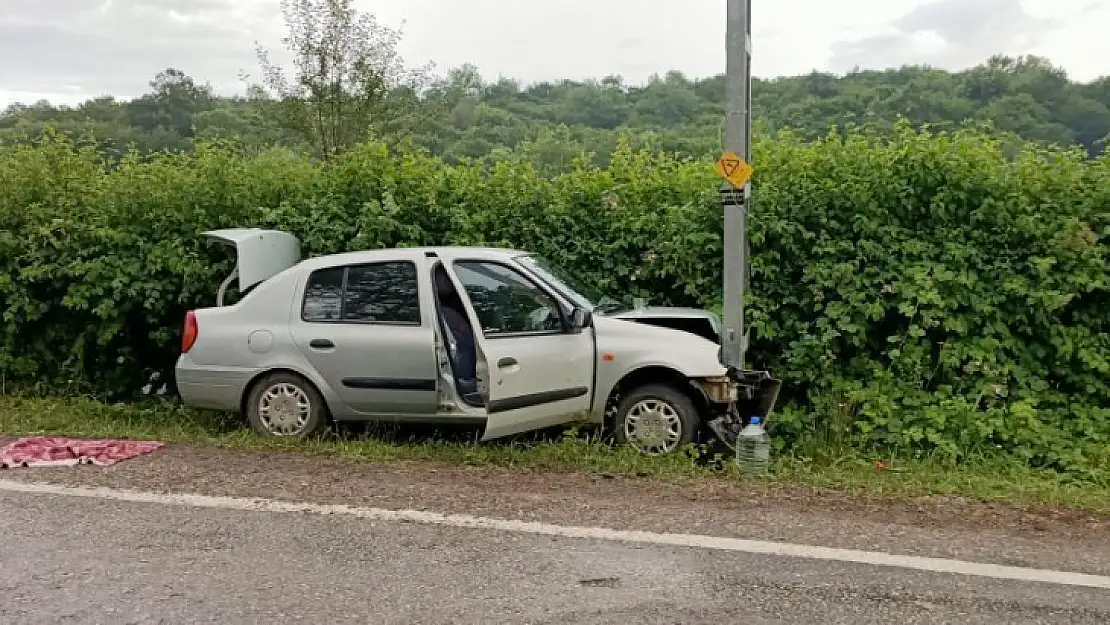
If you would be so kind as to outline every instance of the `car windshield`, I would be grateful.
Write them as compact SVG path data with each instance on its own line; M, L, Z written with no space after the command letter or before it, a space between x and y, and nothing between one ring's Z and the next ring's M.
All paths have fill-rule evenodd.
M539 256L531 255L518 257L517 261L563 295L572 301L575 305L590 311L602 311L619 306L618 302L585 285L570 274Z

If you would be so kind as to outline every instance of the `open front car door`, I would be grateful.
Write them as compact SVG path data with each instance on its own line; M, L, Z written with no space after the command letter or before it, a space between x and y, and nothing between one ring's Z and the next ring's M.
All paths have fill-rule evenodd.
M591 405L595 349L593 329L584 325L580 314L576 324L572 313L541 285L507 262L459 257L445 260L459 291L465 295L467 310L487 376L485 398L488 417L482 441L571 422L585 416Z

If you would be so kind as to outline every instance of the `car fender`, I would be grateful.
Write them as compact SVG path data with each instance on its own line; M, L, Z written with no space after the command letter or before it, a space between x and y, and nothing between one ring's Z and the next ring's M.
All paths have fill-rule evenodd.
M596 389L591 411L596 418L604 414L605 407L615 388L631 375L647 370L671 372L663 377L670 382L680 377L687 380L725 376L728 370L719 361L719 346L704 338L682 331L642 324L627 320L595 318L598 354L595 381Z

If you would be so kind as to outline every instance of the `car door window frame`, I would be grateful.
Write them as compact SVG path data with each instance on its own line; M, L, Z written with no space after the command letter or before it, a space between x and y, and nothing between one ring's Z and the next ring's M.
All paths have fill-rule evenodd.
M482 338L490 340L542 336L556 336L570 334L570 322L562 301L558 296L550 292L541 281L537 280L527 272L513 266L509 263L498 260L479 258L456 258L451 261L451 268L454 277L459 283L466 298L466 304L479 324L480 334ZM560 322L560 330L551 330L516 332L509 332L489 334L481 324L469 292L456 270L458 264L483 264L499 266L510 272L519 276L526 282L550 300L558 314Z
M304 285L300 305L300 318L303 323L318 324L377 325L407 327L423 327L425 323L424 303L421 294L419 274L420 269L415 261L407 259L362 262L344 265L336 265L316 268L309 273ZM347 301L348 278L351 270L356 269L391 264L407 264L413 268L414 291L417 299L414 306L417 314L417 321L366 320L344 319L344 307ZM305 304L308 299L309 287L313 278L317 273L339 269L343 269L339 308L340 313L338 319L309 319L305 317Z

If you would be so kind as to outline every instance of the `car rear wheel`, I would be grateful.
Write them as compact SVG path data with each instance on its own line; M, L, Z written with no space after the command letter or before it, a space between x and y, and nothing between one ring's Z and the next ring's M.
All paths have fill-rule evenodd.
M266 436L286 438L305 438L321 433L327 425L327 409L323 399L313 385L299 375L281 372L265 376L255 384L248 398L246 409L248 419L253 429Z
M663 455L671 453L694 441L700 419L693 401L684 393L668 385L646 385L634 389L623 397L617 410L615 422L615 439L620 444L626 444L647 455Z

